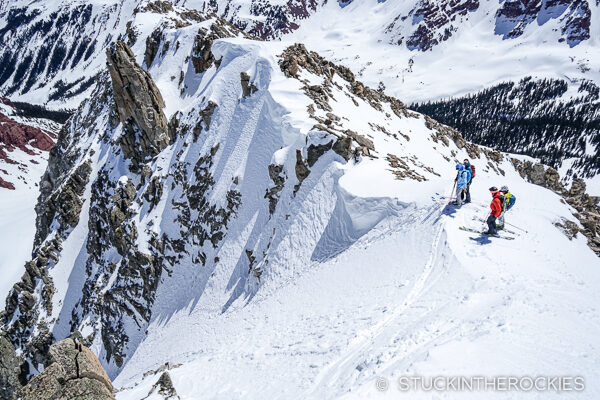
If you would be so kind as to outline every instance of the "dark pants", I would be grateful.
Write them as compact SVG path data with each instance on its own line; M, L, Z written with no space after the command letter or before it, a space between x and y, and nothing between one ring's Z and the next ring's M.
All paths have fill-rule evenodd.
M471 202L470 187L472 180L468 183L466 190L465 189L466 196L465 203L469 203Z
M487 220L488 230L487 234L497 234L496 219L497 218L492 215L490 215Z

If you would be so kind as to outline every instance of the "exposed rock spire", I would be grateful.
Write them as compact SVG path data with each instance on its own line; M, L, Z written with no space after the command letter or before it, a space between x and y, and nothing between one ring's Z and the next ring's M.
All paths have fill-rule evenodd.
M156 155L169 144L168 129L168 123L163 110L165 106L163 98L149 73L141 68L137 63L134 55L130 48L123 42L119 41L113 46L107 49L107 63L112 81L115 103L121 122L125 125L126 132L121 139L121 146L126 157L141 162Z

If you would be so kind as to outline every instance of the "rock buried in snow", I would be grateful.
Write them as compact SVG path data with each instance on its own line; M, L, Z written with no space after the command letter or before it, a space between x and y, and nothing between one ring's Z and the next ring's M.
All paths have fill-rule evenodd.
M42 373L32 378L29 383L17 393L17 398L24 400L51 400L58 399L81 400L105 400L114 399L112 383L95 355L86 347L69 338L50 345L50 363Z
M167 400L171 400L180 399L176 391L170 376L168 372L165 371L159 378L157 382L153 386L149 393L144 399L148 399L151 396L155 394L161 395L163 399Z

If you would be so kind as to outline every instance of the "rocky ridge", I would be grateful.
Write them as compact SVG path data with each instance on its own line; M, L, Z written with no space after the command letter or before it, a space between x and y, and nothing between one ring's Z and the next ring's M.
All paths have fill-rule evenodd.
M114 399L112 384L95 354L75 340L69 338L53 344L49 349L49 359L44 372L34 377L22 388L16 394L17 398L23 400L50 400L58 398L63 398L75 400L105 400Z
M137 64L129 47L122 41L107 49L107 73L103 73L91 100L83 103L73 119L64 128L50 154L48 169L42 180L40 200L36 209L38 214L36 238L32 261L28 262L21 282L15 284L8 298L3 320L12 322L3 329L3 337L9 338L23 350L35 369L47 363L50 346L55 339L49 326L57 322L53 316L56 290L50 272L62 258L64 242L79 224L86 200L93 204L87 217L90 239L87 243L88 258L86 269L87 281L71 321L64 321L75 331L84 316L95 315L105 326L99 334L106 350L106 360L121 366L128 343L128 334L123 331L124 315L129 316L135 324L143 326L151 317L150 310L160 277L178 258L166 254L166 247L182 253L182 240L171 241L167 236L152 236L150 251L142 252L137 249L138 227L133 221L136 217L139 205L146 201L153 209L163 194L164 176L154 174L148 165L172 140L176 140L184 127L178 126L176 117L169 126L163 111L164 101L151 76ZM188 217L178 219L200 244L206 241L215 246L221 241L228 220L239 204L239 194L232 190L228 195L227 208L211 206L202 198L214 183L207 171L212 166L211 157L218 150L216 145L210 154L197 160L194 172L198 182L186 188L186 208L202 212L203 217L193 221ZM91 162L96 152L89 147L92 132L105 131L99 139L122 156L122 161L135 179L115 179L111 172L114 164L94 173ZM210 48L212 41L221 36L234 36L241 33L234 27L213 17L210 29L201 28L196 39ZM195 129L195 135L210 128L211 120L216 105L210 101ZM196 64L202 59L207 70L219 60L201 58L208 54L192 49L190 62ZM101 293L97 282L105 283L118 272L120 279L114 282L111 289ZM183 164L173 174L178 185L187 184L182 176L187 165ZM26 368L19 373L25 382L36 371ZM191 21L207 21L206 17L191 12ZM118 265L104 260L113 258L113 251L122 259ZM206 263L206 256L201 251L195 256L198 263ZM91 344L92 336L83 338L84 343ZM87 188L91 193L89 200L83 195ZM32 334L31 340L22 340Z
M101 361L110 373L117 373L134 351L155 315L154 305L161 288L169 285L201 295L213 275L228 256L233 275L229 298L223 306L224 310L241 295L251 296L260 284L262 275L281 257L277 249L291 239L279 236L283 226L295 223L295 215L312 203L307 201L316 182L332 180L334 161L342 164L383 158L375 137L403 146L420 139L444 150L444 160L452 163L463 149L470 157L488 160L483 168L503 173L497 165L504 155L466 142L459 132L407 109L402 102L361 84L349 69L333 64L300 45L289 47L279 57L279 68L305 95L307 117L315 125L302 135L293 126L273 123L283 120L282 111L269 92L271 64L250 51L261 46L254 42L245 47L223 41L204 40L212 24L227 25L207 19L179 28L199 33L197 42L181 44L180 62L187 62L187 73L200 82L209 75L212 83L227 84L227 96L211 96L212 85L183 93L193 99L158 130L150 124L151 118L161 118L160 93L150 73L143 73L125 42L116 43L119 54L109 52L111 73L103 73L92 97L84 103L62 131L42 183L42 193L38 207L38 232L33 256L21 281L16 284L7 302L4 334L38 371L47 363L51 343L71 332L83 332L82 343L100 347ZM405 157L400 153L388 155L392 169L418 170L420 175L394 174L398 179L424 180L440 174L433 168L428 170L417 157ZM76 266L83 279L68 290L75 294L68 299L53 282L52 273L59 263ZM381 118L364 129L353 131L349 116L335 110L340 99ZM402 131L392 132L387 121L419 121L427 134L412 138ZM222 251L225 244L232 246L229 230L235 225L251 229L237 250ZM240 154L253 154L246 161L256 177L239 173ZM158 49L175 38L177 30L161 34ZM167 314L181 309L164 298L160 309ZM128 79L138 79L136 94L126 93ZM134 125L135 140L123 147L123 138L132 134L127 125ZM151 62L156 65L164 61L159 49ZM200 57L204 64L196 73L193 57ZM81 258L64 250L73 246L81 250ZM173 78L168 89L181 88L182 83ZM284 141L282 132L297 134L293 140ZM167 377L156 390L169 390ZM267 119L269 123L252 125L245 122ZM223 130L233 120L237 129ZM37 371L25 371L26 378Z
M574 179L569 190L561 183L559 174L554 168L545 166L540 163L534 163L530 161L521 161L516 159L512 159L513 164L522 177L535 184L549 189L562 196L564 200L568 204L575 209L574 217L578 220L579 224L569 220L556 221L555 225L559 228L572 240L579 233L586 237L589 246L600 258L600 197L589 196L586 192L586 183L581 179Z

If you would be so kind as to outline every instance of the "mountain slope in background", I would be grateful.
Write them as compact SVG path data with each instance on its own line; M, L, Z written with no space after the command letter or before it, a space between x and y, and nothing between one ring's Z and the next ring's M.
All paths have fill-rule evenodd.
M32 241L35 234L35 206L39 193L39 182L46 168L49 150L54 146L64 115L44 111L36 107L24 104L15 104L4 98L0 100L0 191L0 230L4 233L0 242L0 270L4 274L0 284L0 295L5 296L22 274L24 262L31 257ZM54 120L38 117L50 117Z
M112 40L126 36L133 42L136 36L127 21L144 8L167 11L173 4L204 12L214 12L244 31L265 39L304 43L326 57L351 68L366 84L410 102L440 101L450 96L459 97L507 82L517 82L530 77L534 80L552 79L567 82L568 90L558 99L548 99L544 102L550 110L560 106L568 114L580 113L578 88L587 81L597 86L600 81L600 62L597 39L600 35L598 19L600 3L596 0L508 1L501 2L478 0L442 1L417 0L406 2L382 1L378 0L326 2L311 0L276 1L260 0L245 1L237 0L208 1L200 0L155 1L127 0L81 2L69 0L30 3L24 1L0 2L0 36L5 44L0 51L0 93L14 100L45 103L54 108L75 108L90 94L96 78L102 69L104 50ZM600 152L594 132L581 126L571 126L564 141L547 134L549 129L535 125L527 134L538 144L533 148L508 144L517 141L512 137L503 142L502 149L541 157L565 173L565 181L569 182L576 176L586 176L593 193L600 193L595 176L599 170L594 160ZM466 130L467 138L482 144L495 142L502 132L486 130L473 134ZM512 113L510 103L496 102L500 108L479 113L480 125L491 115L503 115ZM155 55L153 44L159 39L161 28L157 28L147 44L146 55ZM455 116L456 127L469 125L470 121ZM493 117L492 127L502 123L502 119ZM523 96L522 101L533 103L536 98ZM560 120L555 126L569 125L569 121ZM538 118L544 113L534 113L531 117Z
M502 150L527 154L540 159L543 163L558 168L563 167L563 179L579 175L590 182L594 194L600 194L597 177L600 167L600 89L595 83L585 80L580 82L578 87L563 80L536 80L525 78L517 83L509 82L490 88L476 94L454 99L416 104L411 107L459 130L470 140Z
M472 127L464 132L467 138L481 144L497 143L504 150L538 156L560 168L570 181L574 176L595 176L598 171L594 161L599 153L596 128L598 117L594 111L598 102L592 98L581 100L585 93L578 90L588 82L597 87L600 80L600 62L597 39L600 35L598 18L583 19L590 38L575 42L563 35L572 28L565 26L577 16L598 15L598 4L594 2L538 2L422 2L431 6L414 12L409 2L351 2L341 10L329 2L287 38L303 42L327 57L351 67L364 82L413 103L439 102L439 111L428 108L447 123L453 121L455 127ZM541 124L532 123L527 130L532 146L518 145L523 129L512 129L515 123L496 129L519 108L517 101L536 106L537 99L544 96L544 80L561 80L567 86L560 97L546 98L538 110L529 110L528 116ZM473 106L473 101L460 98L486 90L494 91L498 85L515 85L512 99L499 98L492 103L478 103L466 114L462 110L448 118L442 118L443 108L465 101ZM389 41L391 31L383 32L381 26L387 26L390 15L398 15L400 45L392 46ZM547 110L562 110L548 128L541 121ZM541 90L528 90L527 85L519 86L522 79L536 81ZM582 115L588 122L572 125L566 116ZM600 194L597 180L587 180L594 194ZM425 33L421 36L412 38L413 22ZM551 131L561 132L563 126L569 127L559 141ZM504 20L502 34L498 34L499 14ZM435 21L441 28L427 28L429 21ZM419 43L425 51L418 51L411 42ZM561 158L570 160L561 166ZM572 11L581 7L589 11Z
M592 16L598 12L598 3L588 0L568 1L564 0L527 2L516 0L501 2L472 0L395 2L372 0L357 2L319 2L315 0L274 1L260 0L245 1L237 0L210 1L196 0L178 0L171 3L204 12L214 12L246 32L264 39L284 39L294 31L293 37L330 52L337 58L343 58L355 70L366 69L368 83L377 85L379 79L371 81L374 74L379 74L388 68L388 61L369 68L375 56L386 49L392 52L391 65L397 67L385 75L407 78L416 75L432 78L440 71L432 68L420 71L419 61L443 58L445 65L455 71L465 71L464 47L470 47L474 57L468 57L471 61L478 60L484 76L491 73L486 83L476 76L474 82L459 81L459 91L466 92L497 79L492 66L501 60L505 77L521 78L519 71L514 71L515 66L521 65L529 70L551 48L560 52L550 57L561 61L552 63L557 77L567 72L573 78L567 58L572 55L576 67L594 70L588 77L596 81L598 59L589 52L590 47L594 48L599 27ZM58 104L72 98L75 105L90 92L93 79L102 67L102 54L107 45L125 32L127 21L139 10L147 6L147 1L135 0L78 2L70 0L29 4L23 1L0 2L0 36L5 44L1 54L0 86L5 96L42 99ZM450 94L448 85L437 87L437 80L415 77L417 81L397 91L396 85L388 85L394 95L402 92L408 100L431 99ZM534 49L541 45L543 49L530 54L535 59L528 62L522 59L523 48ZM155 1L148 4L158 10L171 8L169 2ZM539 73L549 63L547 59L534 70ZM519 50L513 55L507 55L505 49ZM423 81L427 88L414 87Z
M515 166L534 165L529 157L515 157L465 141L460 133L361 83L350 69L330 62L301 45L254 40L219 18L178 7L140 9L130 22L127 36L106 50L106 64L92 93L63 128L42 179L33 256L7 299L3 333L26 359L21 378L37 374L48 362L48 345L75 333L98 357L119 389L119 399L139 399L154 393L166 368L180 397L374 397L374 377L408 373L497 374L539 371L541 363L549 374L564 374L565 369L593 376L600 370L597 345L599 261L583 235L562 226L580 226L573 209L556 193L526 181ZM459 225L479 229L477 218L487 214L490 185L508 184L520 199L509 220L530 232L510 241L458 231ZM446 206L457 162L469 157L479 169L472 188L474 203L461 209ZM598 396L600 386L590 377L585 395ZM585 326L574 334L567 326ZM543 176L552 172L538 164Z

